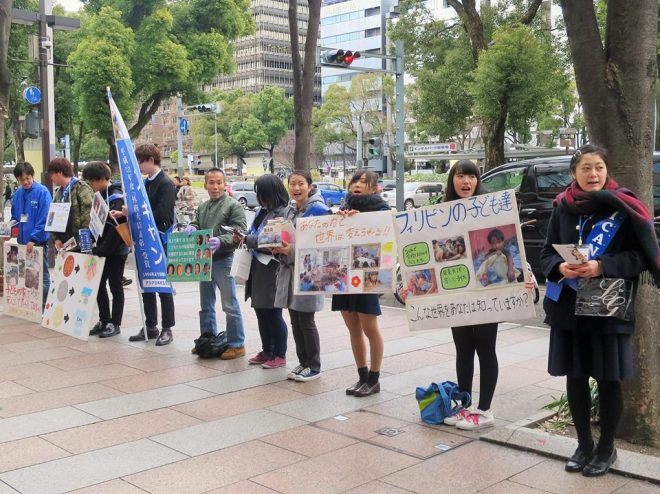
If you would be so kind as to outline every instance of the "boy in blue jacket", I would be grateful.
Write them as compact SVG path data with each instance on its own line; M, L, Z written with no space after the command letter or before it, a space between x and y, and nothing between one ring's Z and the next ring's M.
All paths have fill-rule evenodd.
M16 164L13 173L20 185L14 194L11 210L11 219L18 225L18 243L27 246L27 252L31 253L34 246L43 247L43 306L45 304L50 284L50 278L48 268L48 242L50 237L49 233L45 231L45 227L49 209L52 199L50 192L46 187L34 181L34 169L30 163L25 162Z

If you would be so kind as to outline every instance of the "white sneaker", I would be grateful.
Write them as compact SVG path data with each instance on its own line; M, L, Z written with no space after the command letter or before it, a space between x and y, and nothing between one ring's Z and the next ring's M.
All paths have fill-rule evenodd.
M454 415L446 417L443 422L445 425L454 426L461 420L470 415L471 409L467 408L463 408Z
M455 424L458 429L470 431L492 426L494 425L494 415L492 409L485 411L475 409L473 412Z
M291 380L295 380L296 376L305 368L301 365L298 365L287 374L287 379Z

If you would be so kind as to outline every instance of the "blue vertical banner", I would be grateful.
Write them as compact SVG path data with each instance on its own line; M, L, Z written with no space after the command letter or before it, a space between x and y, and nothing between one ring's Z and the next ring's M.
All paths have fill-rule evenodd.
M108 88L108 97L110 108L114 135L125 198L125 203L128 210L128 222L134 246L136 264L140 285L143 292L150 292L173 293L172 286L166 279L166 255L154 219L134 150L127 128Z

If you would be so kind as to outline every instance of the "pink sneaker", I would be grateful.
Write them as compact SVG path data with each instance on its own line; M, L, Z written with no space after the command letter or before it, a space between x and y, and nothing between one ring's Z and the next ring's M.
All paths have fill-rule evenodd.
M261 350L258 354L248 359L249 364L258 365L260 365L266 362L271 358L269 355L262 351Z
M263 363L262 364L262 368L268 369L272 369L282 367L286 365L286 359L284 358L275 356Z
M470 415L471 411L467 408L463 408L458 412L454 415L444 418L444 425L454 426L460 421L464 419Z

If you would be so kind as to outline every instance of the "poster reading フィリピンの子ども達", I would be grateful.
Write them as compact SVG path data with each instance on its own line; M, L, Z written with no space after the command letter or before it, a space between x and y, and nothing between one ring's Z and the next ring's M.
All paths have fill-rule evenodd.
M63 252L56 256L55 267L52 272L51 283L42 319L42 326L79 339L86 341L93 322L92 318L97 306L96 299L105 259L87 254Z
M29 254L26 246L7 241L4 245L4 294L5 310L8 315L39 323L41 319L41 315L43 295L43 248L34 246Z
M295 275L294 294L316 294L320 292L341 294L380 293L391 293L394 288L393 272L396 262L396 250L392 214L388 210L379 212L359 213L352 216L331 215L301 218L296 222L295 245Z
M442 328L529 318L534 316L533 295L523 286L526 261L514 190L506 190L396 213L395 224L404 295L406 302L409 325L412 330Z

